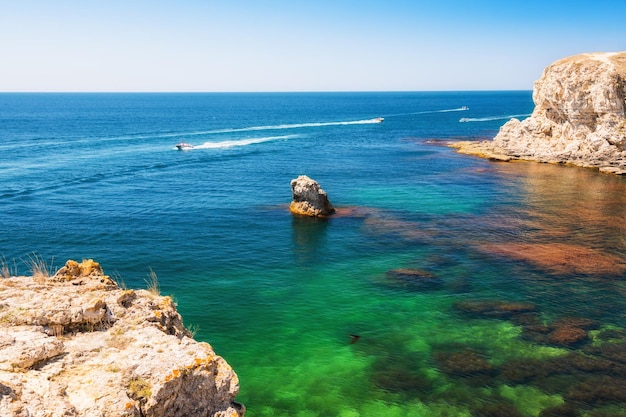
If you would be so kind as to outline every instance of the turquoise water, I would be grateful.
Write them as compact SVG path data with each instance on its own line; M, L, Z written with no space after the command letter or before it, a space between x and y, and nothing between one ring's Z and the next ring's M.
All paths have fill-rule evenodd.
M68 259L92 258L129 287L144 287L150 268L158 274L162 293L174 296L186 323L232 365L241 379L241 400L251 416L487 416L626 415L626 336L624 310L626 306L626 179L579 168L525 163L496 163L457 154L442 144L446 141L492 138L508 117L532 112L531 92L515 92L231 94L0 94L0 254L16 273L29 273L26 261L33 252L59 267ZM320 182L339 212L327 221L294 217L288 211L291 179L304 173ZM178 152L173 145L182 140L197 145L192 151Z

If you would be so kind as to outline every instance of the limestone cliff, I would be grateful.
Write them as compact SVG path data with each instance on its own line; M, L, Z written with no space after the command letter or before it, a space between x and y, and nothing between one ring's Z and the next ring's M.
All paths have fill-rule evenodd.
M122 289L103 272L99 264L90 260L79 263L71 260L52 277L37 274L32 277L12 277L0 279L0 415L20 417L94 416L105 417L121 416L154 417L168 416L229 417L244 416L244 407L234 402L239 386L237 377L231 368L208 344L195 341L184 326L171 298L158 295L155 291Z
M545 69L540 79L535 82L533 93L534 111L530 117L522 121L513 119L502 126L497 136L491 141L476 143L463 142L451 145L458 147L460 152L479 155L501 160L516 159L534 160L542 162L565 163L597 168L602 171L622 174L626 174L626 52L613 53L593 53L577 55L556 61Z

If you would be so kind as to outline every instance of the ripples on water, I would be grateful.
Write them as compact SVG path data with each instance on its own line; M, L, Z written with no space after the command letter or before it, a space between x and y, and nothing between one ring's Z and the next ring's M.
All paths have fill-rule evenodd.
M92 257L102 263L107 273L122 276L128 286L142 286L150 267L160 276L162 292L175 296L186 323L199 327L197 338L211 342L241 376L241 400L251 416L622 416L626 407L626 287L626 180L584 169L531 163L495 163L459 155L435 142L452 138L488 137L497 131L503 114L527 114L532 107L529 93L496 93L329 95L49 96L36 105L3 96L20 116L3 116L0 199L2 203L0 251L8 260L22 258L32 251L57 259ZM339 211L326 221L293 217L287 212L290 180L303 172L320 181ZM177 134L194 132L194 141L210 144L187 154L171 150ZM288 140L259 140L279 136L272 132L257 134L266 126L298 126ZM490 119L458 124L460 107L468 104L467 119ZM383 124L344 124L385 115ZM225 140L242 146L217 149ZM27 141L26 148L10 145L16 140Z

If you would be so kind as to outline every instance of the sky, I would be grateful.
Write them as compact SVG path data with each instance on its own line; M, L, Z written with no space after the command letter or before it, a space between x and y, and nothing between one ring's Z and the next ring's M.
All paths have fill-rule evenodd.
M0 92L246 92L321 91L438 91L461 90L530 90L546 66L560 58L586 52L626 50L626 0L567 1L555 0L306 0L0 0Z

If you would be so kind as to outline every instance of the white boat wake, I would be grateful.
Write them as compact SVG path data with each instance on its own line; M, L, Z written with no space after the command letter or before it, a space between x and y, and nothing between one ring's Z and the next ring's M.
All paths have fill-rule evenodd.
M292 124L271 125L240 128L223 129L194 133L197 134L206 134L227 133L231 133L253 131L273 130L292 129L311 127L338 126L347 125L356 125L382 123L383 118L375 118L371 119L350 121L324 122L316 122Z
M291 124L271 125L267 125L238 128L217 129L213 130L178 133L170 133L158 135L154 135L154 137L178 137L185 138L189 137L216 134L223 134L247 132L274 130L294 129L312 127L376 124L382 123L385 118L377 117L378 118L360 120L328 122L314 122ZM183 141L176 145L174 149L184 150L199 149L211 149L228 148L238 146L242 146L276 140L284 140L296 137L301 135L284 135L280 136L273 136L258 138L251 138L235 140L229 140L217 142L206 142L201 145L191 145L187 142ZM184 148L180 145L185 144Z
M416 112L402 113L398 114L386 115L386 117L402 116L409 115L431 114L436 113L441 113L454 112L465 111L469 110L469 106L460 106L462 107L448 109L432 110L422 111Z
M200 145L193 146L193 149L222 149L241 146L245 146L255 144L272 141L281 140L286 140L294 138L301 135L283 135L281 136L273 136L257 138L251 138L236 140L230 140L215 142L206 142Z
M381 123L384 119L381 117L369 119L350 121L322 122L314 122L291 124L269 125L256 126L239 128L230 128L190 132L170 133L158 135L154 135L154 137L185 137L215 134L249 132L254 131L277 130L294 129L312 127L337 126L374 124Z
M459 122L482 122L489 121L502 120L521 117L526 117L532 115L530 114L514 114L516 115L498 116L494 116L478 118L463 118L459 119Z

